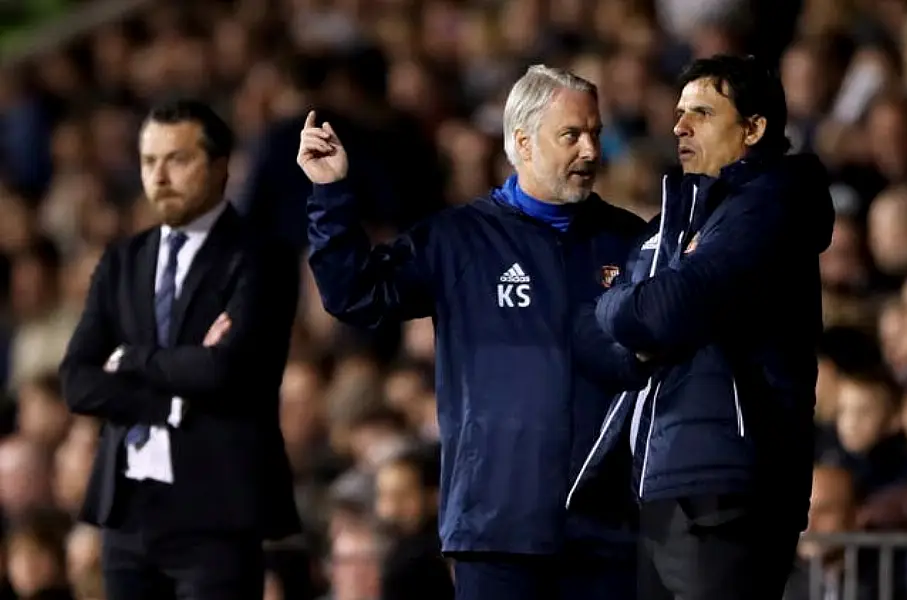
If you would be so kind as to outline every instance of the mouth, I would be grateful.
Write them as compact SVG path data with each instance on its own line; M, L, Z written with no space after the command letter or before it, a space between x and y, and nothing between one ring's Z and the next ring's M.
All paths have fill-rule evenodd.
M570 172L570 175L578 178L585 182L588 182L593 180L595 176L595 171L591 169L578 169Z
M681 161L688 160L694 156L695 156L695 152L691 149L686 147L680 147L678 150L678 156Z

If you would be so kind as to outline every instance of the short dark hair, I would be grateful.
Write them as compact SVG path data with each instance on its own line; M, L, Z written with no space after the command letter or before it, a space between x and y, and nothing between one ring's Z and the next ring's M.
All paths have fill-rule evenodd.
M404 433L408 432L408 424L405 416L401 412L381 403L367 405L363 407L354 414L349 420L348 424L351 429L357 429L365 427L381 427L389 429L393 431Z
M387 461L386 465L400 466L411 469L416 475L423 488L428 489L436 489L440 486L441 470L441 452L440 445L436 443L421 443L407 448Z
M191 122L199 124L202 128L204 149L210 159L229 158L232 153L235 141L233 132L227 123L207 104L198 100L183 98L178 98L160 103L151 108L145 120L146 124L150 122L172 124Z
M901 402L901 388L888 367L882 363L871 365L862 365L849 369L842 369L840 373L841 380L850 382L858 385L876 388L884 391L889 407L893 409L899 409Z
M52 555L58 564L65 564L65 546L67 534L72 524L68 515L56 509L36 508L28 511L13 522L7 534L8 542L19 540L31 542Z
M691 63L682 73L678 83L681 88L691 82L704 78L712 80L716 90L730 100L742 118L750 118L758 115L766 118L766 127L763 137L752 148L769 154L782 155L788 151L791 145L785 134L788 117L785 93L779 74L761 63L753 56L716 55L711 57L699 59Z
M39 235L16 253L16 257L23 259L29 259L37 261L45 270L55 272L60 270L62 266L62 254L59 247L50 237L43 235Z

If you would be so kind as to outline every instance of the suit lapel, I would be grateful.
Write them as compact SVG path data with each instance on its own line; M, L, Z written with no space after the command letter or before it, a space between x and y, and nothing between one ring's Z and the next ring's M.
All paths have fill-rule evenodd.
M145 343L156 343L156 321L154 308L155 296L155 287L157 271L158 253L161 235L159 227L150 233L140 247L136 256L135 279L132 288L134 295L132 306L137 307L135 312L137 320L137 333Z
M222 260L234 237L240 218L232 207L228 205L225 211L217 221L202 246L197 253L183 282L181 291L174 303L170 331L170 344L175 346L189 309L195 296L209 273L219 260Z

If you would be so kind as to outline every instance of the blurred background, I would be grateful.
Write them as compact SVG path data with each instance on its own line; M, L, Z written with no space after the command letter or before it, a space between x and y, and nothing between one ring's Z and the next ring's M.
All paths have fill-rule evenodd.
M831 247L821 256L826 332L820 349L815 490L810 526L817 533L907 530L907 173L907 2L901 0L343 0L0 0L0 433L0 510L3 530L0 599L71 598L102 600L97 531L74 523L94 454L99 423L67 414L55 371L81 309L93 269L106 243L154 225L140 188L136 156L137 127L150 102L178 92L209 100L231 122L241 141L232 163L229 197L250 218L304 248L306 180L294 163L300 127L310 106L329 118L349 149L355 183L362 189L364 222L377 242L444 207L469 201L510 174L500 138L503 102L510 85L533 62L565 66L598 84L605 127L598 194L649 219L658 212L660 172L675 161L672 133L676 75L689 59L721 52L751 52L779 69L786 87L794 152L817 152L831 171L837 218ZM304 285L282 391L281 424L297 479L297 503L307 534L270 547L266 600L450 598L447 570L439 557L436 532L438 456L433 379L433 329L429 320L363 335L340 325L323 312L310 275L301 261ZM833 580L843 564L841 548L803 543L800 554ZM878 598L874 551L860 551L859 598ZM897 556L895 588L907 587L907 560ZM792 578L790 598L807 598L800 568Z

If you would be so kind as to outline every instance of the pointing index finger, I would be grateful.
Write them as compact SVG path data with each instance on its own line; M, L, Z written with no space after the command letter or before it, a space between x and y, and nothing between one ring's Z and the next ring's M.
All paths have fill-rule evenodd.
M305 129L313 128L315 125L315 119L316 115L314 110L310 110L306 118L304 125Z

